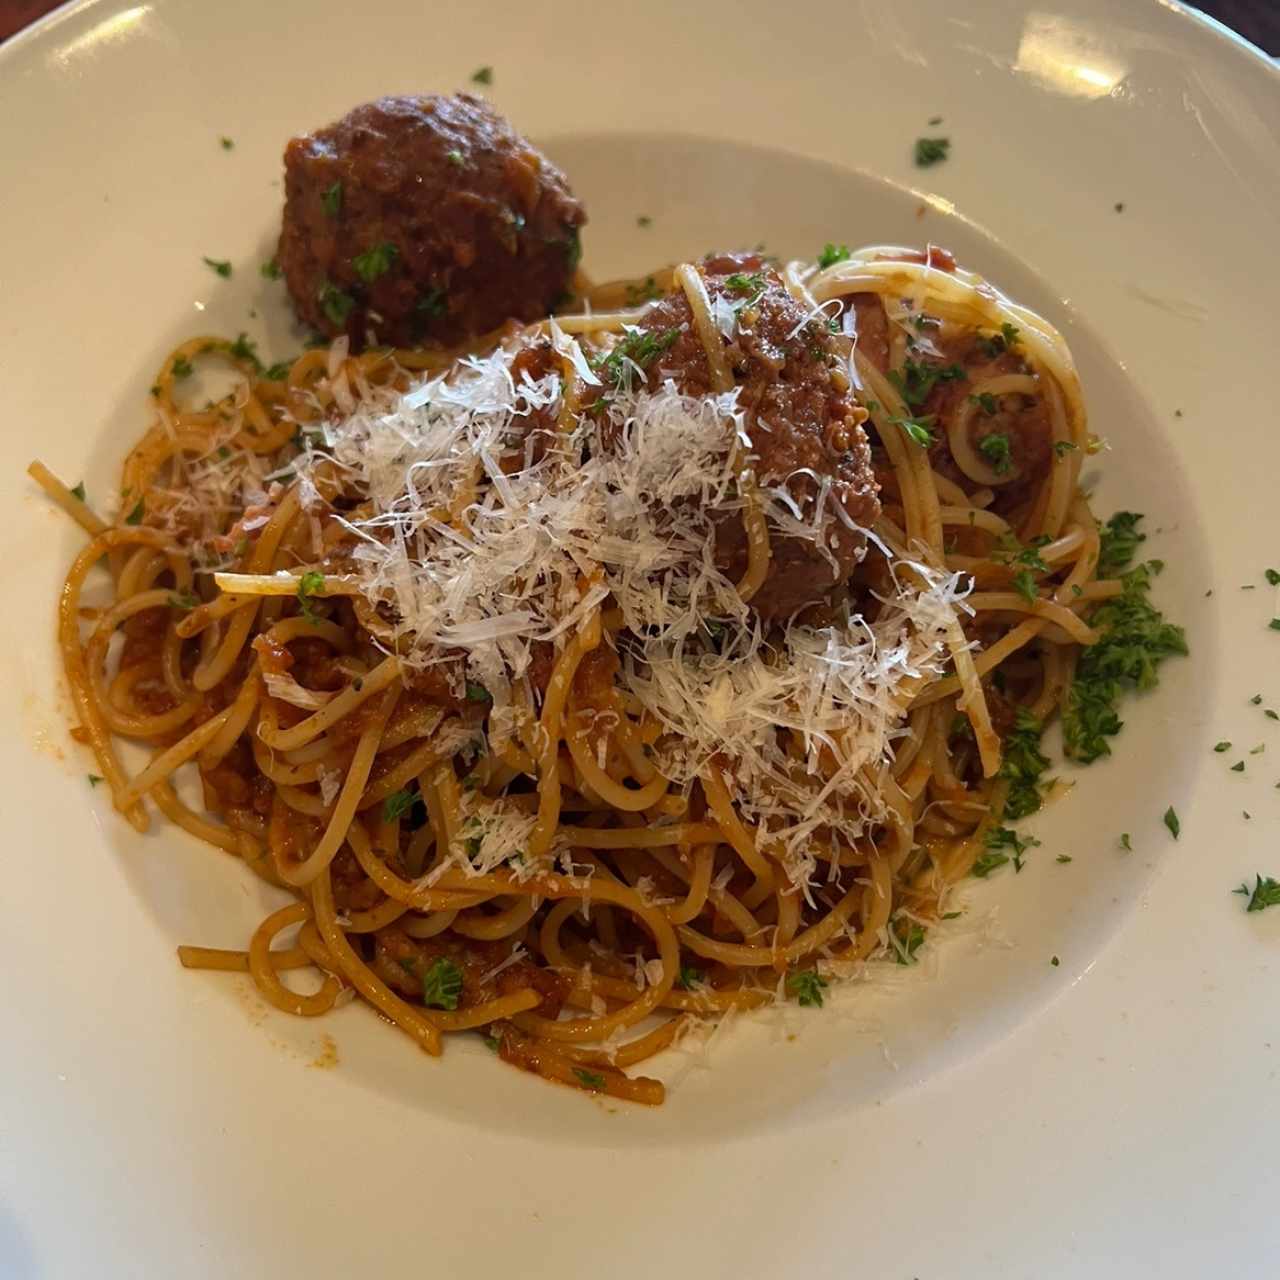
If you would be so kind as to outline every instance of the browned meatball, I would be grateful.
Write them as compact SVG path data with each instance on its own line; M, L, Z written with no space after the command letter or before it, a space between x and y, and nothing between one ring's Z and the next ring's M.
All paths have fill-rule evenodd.
M327 335L349 334L358 346L371 331L379 342L407 346L429 340L451 344L494 328L510 317L528 322L546 315L567 289L579 257L578 230L587 217L558 169L479 98L463 95L387 97L356 108L334 125L290 141L285 150L286 196L278 259L301 320Z
M851 523L866 529L878 518L880 507L867 438L859 422L865 416L855 403L825 320L807 318L805 308L791 296L778 272L757 254L725 254L707 258L699 267L710 298L722 297L737 308L737 324L725 348L739 392L738 405L745 412L756 481L762 486L784 486L808 518L813 515L822 477L832 481L828 503L839 504ZM865 537L840 519L831 519L826 542L836 566L810 540L786 535L771 527L771 563L766 581L750 604L764 619L780 619L828 598L834 586L846 582L863 555ZM686 394L706 394L710 389L709 365L684 292L677 290L646 311L641 325L667 349L646 369L649 388L654 391L669 377ZM747 568L746 534L740 517L717 522L716 562L735 581Z

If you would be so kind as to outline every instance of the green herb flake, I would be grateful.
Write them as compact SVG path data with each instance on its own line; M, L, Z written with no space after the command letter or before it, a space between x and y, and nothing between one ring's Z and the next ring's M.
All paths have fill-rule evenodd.
M823 1007L823 992L829 985L826 979L811 968L790 974L786 980L786 989L803 1007Z
M409 812L417 800L417 796L411 791L407 789L402 789L388 795L384 800L382 810L382 818L385 823L393 822Z
M1280 585L1280 571L1273 568L1269 568L1265 570L1264 575L1268 584L1275 586Z
M501 1038L496 1035L487 1035L482 1038L486 1046L491 1051L495 1053L499 1051L501 1044Z
M572 1072L585 1088L597 1091L604 1089L606 1082L604 1074L579 1067L575 1067Z
M264 379L272 381L281 381L286 379L293 365L293 360L278 361L265 369L262 375Z
M908 927L904 936L896 930L890 930L890 941L893 948L895 963L906 966L918 963L916 953L924 942L926 937L926 930L917 922L908 922Z
M450 164L457 168L461 168L465 166L465 159L462 152L457 149L451 149L446 154L446 158Z
M749 295L756 294L763 291L766 283L764 274L759 272L749 274L734 273L726 277L724 282L727 289L733 292Z
M1213 749L1216 753L1224 753L1229 750L1232 745L1230 741L1224 741L1226 740L1216 743Z
M923 448L929 448L934 442L934 437L930 428L934 420L933 414L919 417L909 418L888 417L889 422L900 427L913 442Z
M1078 451L1078 446L1072 441L1063 440L1054 442L1053 449L1057 458L1062 459L1067 453Z
M232 263L228 260L217 260L206 256L201 259L208 266L218 275L223 278L229 278L232 273Z
M1162 820L1169 831L1175 840L1180 836L1180 821L1173 807L1171 805L1164 813Z
M178 356L173 361L171 367L172 376L176 379L183 379L190 376L193 371L193 366L190 360L184 356Z
M145 500L140 500L127 516L125 522L127 525L134 526L141 524L145 513Z
M1245 762L1242 760L1231 766L1231 771L1241 773L1245 771Z
M343 188L341 182L336 182L324 190L321 196L321 202L324 213L330 218L335 219L339 217L343 203Z
M1270 630L1280 631L1280 617L1273 617L1268 624Z
M914 162L919 167L930 167L947 159L950 146L950 139L945 137L921 137L916 140L914 148Z
M648 215L638 215L636 219L637 226L643 229L647 229L652 225L653 219Z
M229 151L233 149L235 145L234 140L228 136L221 136L219 140L222 149Z
M1119 839L1119 844L1123 851L1128 852L1133 852L1133 847L1131 841L1130 833L1122 833Z
M321 621L311 602L313 597L325 595L325 578L322 572L315 570L308 570L300 576L297 589L297 597L303 617L314 626Z
M1060 967L1060 958L1055 955L1051 957L1050 963L1052 967Z
M383 242L373 246L353 258L352 264L356 272L365 283L372 283L388 272L399 255L396 245L389 242Z
M483 685L468 681L465 688L465 696L467 701L475 703L488 703L492 698Z
M1255 887L1251 890L1246 882L1232 892L1249 898L1246 908L1247 912L1261 911L1271 906L1280 905L1280 882L1269 876L1264 879L1259 873L1256 877Z
M969 403L976 405L988 416L996 415L999 407L997 398L994 394L986 392L975 395L971 393L968 397Z
M919 361L907 356L901 370L890 370L887 375L888 379L909 406L916 407L923 405L938 382L963 381L968 378L964 367L959 364L941 365Z
M473 72L470 78L473 83L486 86L491 85L493 81L493 67L485 65L479 68Z
M625 301L628 307L637 307L661 297L661 292L658 288L654 276L647 276L641 285L626 285Z
M970 873L977 878L985 878L1000 867L1012 862L1016 873L1020 873L1025 864L1024 855L1028 850L1040 846L1041 842L1033 836L1021 837L1012 828L999 826L988 831L985 842L987 850L976 859Z
M1113 578L1129 567L1135 556L1140 543L1145 541L1146 535L1138 531L1137 525L1145 518L1140 514L1121 510L1113 515L1107 522L1101 534L1101 543L1097 568L1098 577Z
M82 502L86 501L86 490L84 482L80 480L70 491L72 495Z
M283 272L277 260L274 257L261 263L259 269L259 274L264 278L272 280L277 280L281 278Z
M1003 816L1009 820L1016 820L1038 811L1042 805L1043 791L1042 776L1049 766L1049 759L1040 751L1040 742L1043 731L1042 723L1025 707L1019 707L1016 714L1015 725L1004 741L1004 755L999 776L1011 782Z
M87 777L91 788L95 788L105 779L99 775L88 774Z
M198 599L191 591L183 591L170 593L168 600L169 607L179 611L188 612L196 607L200 603Z
M1268 708L1264 710L1264 715L1268 718L1274 720L1280 720L1280 713L1273 709Z
M817 266L821 269L828 268L851 257L851 251L848 246L844 245L837 246L831 243L827 243L818 255L816 260Z
M632 330L596 367L601 371L603 383L625 394L631 390L633 376L636 369L646 370L675 343L682 330L674 327L657 334L641 329Z
M691 991L696 987L705 984L706 980L704 973L696 967L688 966L681 966L675 985L683 990Z
M1073 858L1070 855L1058 854L1055 860L1058 864L1067 864L1072 862Z
M344 326L354 305L354 298L326 280L318 292L318 300L325 315L332 324L339 327Z
M463 975L458 966L451 960L445 957L439 957L423 970L421 977L424 1005L449 1010L457 1010L463 984Z
M1111 753L1108 739L1118 734L1123 725L1115 707L1123 693L1130 690L1145 691L1157 686L1159 665L1171 656L1188 654L1184 629L1166 621L1147 599L1151 576L1147 566L1139 566L1122 577L1123 593L1104 601L1089 620L1100 633L1100 639L1082 652L1063 712L1064 751L1068 757L1086 764Z

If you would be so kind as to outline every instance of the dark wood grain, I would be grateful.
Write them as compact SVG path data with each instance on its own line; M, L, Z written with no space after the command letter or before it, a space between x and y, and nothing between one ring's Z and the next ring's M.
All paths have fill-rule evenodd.
M1198 7L1241 34L1273 56L1280 55L1280 0L1205 0ZM48 0L0 0L0 41L4 40L58 5Z

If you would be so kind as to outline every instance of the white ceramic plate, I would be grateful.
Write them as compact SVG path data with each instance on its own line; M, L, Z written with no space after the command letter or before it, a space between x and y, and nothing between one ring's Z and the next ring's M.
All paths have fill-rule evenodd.
M0 1275L338 1276L400 1263L436 1276L762 1276L1000 1277L1274 1275L1280 910L1247 916L1231 889L1256 871L1280 875L1280 703L1280 605L1262 570L1280 566L1274 315L1280 172L1280 75L1257 53L1171 4L928 2L790 8L762 0L702 5L329 3L74 4L0 51L0 356L5 424L0 444L7 677L0 689L0 794L5 860L0 970L8 1036L0 1062ZM668 1061L673 1093L660 1112L603 1105L498 1067L478 1044L451 1044L437 1063L356 1006L318 1024L267 1013L240 979L180 972L172 954L178 940L238 946L261 914L262 890L231 863L166 828L137 838L87 786L87 758L68 740L53 641L53 598L78 537L23 477L31 455L101 493L143 422L145 392L162 353L192 333L251 331L277 357L294 351L281 288L258 277L278 229L282 143L379 93L462 88L478 65L493 65L492 100L561 163L590 209L586 265L613 275L715 247L764 241L782 255L810 255L825 242L939 242L1063 327L1080 363L1095 427L1111 441L1096 505L1148 512L1148 552L1168 561L1157 597L1188 629L1194 657L1169 664L1159 693L1129 707L1116 759L1081 772L1075 793L1043 815L1028 870L974 886L967 920L915 970L842 994L834 1011L734 1029L704 1070ZM953 139L945 165L914 169L912 141L925 132ZM236 263L226 283L200 263L205 254ZM1182 819L1176 844L1160 821L1171 803Z

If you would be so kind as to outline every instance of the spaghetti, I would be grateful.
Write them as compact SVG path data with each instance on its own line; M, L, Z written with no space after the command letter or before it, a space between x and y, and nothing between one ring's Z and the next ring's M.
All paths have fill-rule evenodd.
M1053 327L941 254L880 247L777 272L757 258L729 276L689 262L639 281L581 288L586 310L498 331L461 350L310 350L272 380L243 345L195 338L168 357L153 388L156 420L124 462L119 519L107 521L37 462L30 473L88 535L62 590L58 637L80 729L122 815L144 831L150 806L291 895L239 952L181 947L184 966L247 972L267 1002L296 1016L322 1016L353 991L434 1055L446 1032L482 1029L503 1060L574 1087L650 1104L663 1101L661 1082L628 1072L709 1019L788 998L820 1004L825 983L879 956L909 961L1007 812L1040 803L1005 757L1010 743L1061 709L1080 653L1099 638L1090 616L1123 585L1098 576L1100 532L1077 482L1091 440L1071 355ZM882 508L872 528L854 529L820 475L804 497L759 472L760 415L739 401L737 346L770 288L785 289L805 320L796 332L855 394L871 440ZM761 620L784 545L837 564L832 548L856 535L866 557L821 607ZM645 326L661 299L684 297L706 375L692 390L662 370L676 334ZM195 361L229 365L236 387L202 410L180 403L179 386ZM740 576L712 555L728 528L743 546ZM135 773L116 750L120 739L143 744L151 758ZM320 974L302 993L283 975L304 967ZM85 590L99 564L111 586L101 600Z

